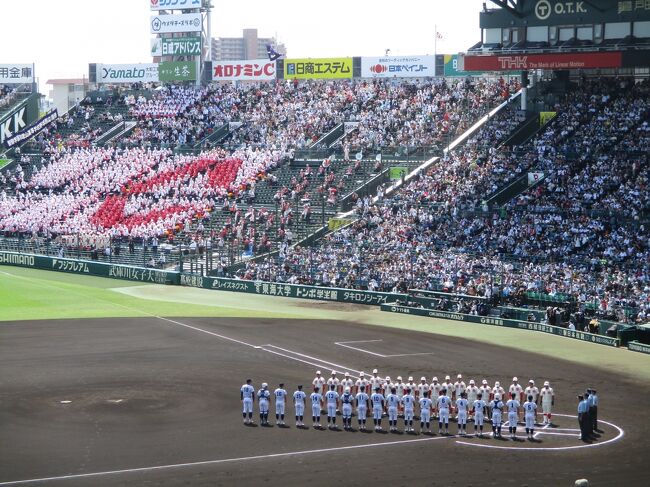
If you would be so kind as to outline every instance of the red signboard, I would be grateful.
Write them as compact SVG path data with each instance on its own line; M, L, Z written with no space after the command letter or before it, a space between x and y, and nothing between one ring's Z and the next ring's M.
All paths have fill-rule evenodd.
M515 71L537 69L550 69L554 70L604 68L622 68L622 52L605 52L603 53L575 53L541 54L495 55L480 56L476 55L469 55L464 57L464 71Z

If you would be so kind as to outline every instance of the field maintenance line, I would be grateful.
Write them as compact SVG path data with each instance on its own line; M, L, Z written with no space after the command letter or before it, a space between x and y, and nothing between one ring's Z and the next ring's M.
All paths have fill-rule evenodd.
M591 448L603 446L618 441L624 437L624 430L615 424L599 419L599 422L606 424L618 431L617 436L606 441L600 442L569 446L553 447L527 447L505 446L492 445L462 441L458 439L455 443L461 445L495 449L519 451L558 451L571 450L585 448ZM571 418L577 418L577 415L561 414L554 413L554 416L557 416ZM556 436L574 436L574 434L568 433L557 433ZM550 434L553 432L540 431L540 434Z
M378 339L380 340L360 340L356 341L334 342L334 344L343 347L350 349L382 358L406 357L409 356L430 355L434 352L409 353L397 354L391 354L387 355L374 352L358 347L351 346L350 343L356 343L354 344L363 343L380 342L384 340Z
M297 361L316 367L318 369L323 369L331 371L335 371L336 369L331 368L328 366L323 364L312 362L302 359L298 358L273 350L268 349L263 347L255 347L261 349L266 352Z
M416 443L456 438L457 435L448 436L430 437L396 441L391 441L375 443L318 449L261 455L245 457L212 460L144 467L106 471L38 478L12 481L0 482L0 486L5 486L20 485L87 478L134 473L139 473L182 468L240 462L271 459L277 458L352 450Z
M385 358L385 355L373 352L360 348L348 345L347 343L353 343L351 342L335 342L335 346L336 345L350 349L368 354L382 358ZM360 342L354 342L357 343L362 343Z

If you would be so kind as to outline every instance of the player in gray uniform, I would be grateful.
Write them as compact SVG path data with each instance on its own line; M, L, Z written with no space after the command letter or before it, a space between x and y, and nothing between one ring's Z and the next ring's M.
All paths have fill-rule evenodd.
M253 413L253 406L255 395L255 388L251 385L252 381L251 379L247 379L245 384L241 387L240 391L240 395L242 402L242 407L244 422L244 424L254 424L252 417Z
M466 435L466 428L468 413L468 406L469 404L466 398L466 393L463 391L459 393L459 397L456 401L457 418L458 428L458 435Z
M306 393L302 390L303 386L302 385L298 385L296 390L293 395L293 400L295 412L296 422L296 426L304 426L304 421L303 423L304 415Z
M385 402L385 398L381 392L380 387L376 387L374 392L371 396L370 400L372 405L373 411L373 418L375 427L375 431L382 431L381 423L384 406Z
M351 422L352 410L352 406L354 399L354 397L351 392L351 388L348 386L346 386L343 393L340 398L341 402L341 409L342 417L344 425L344 429L347 431L352 429Z
M502 418L502 413L504 408L504 404L501 400L500 394L497 394L491 402L490 404L492 411L492 422L493 438L501 438Z
M407 385L404 396L400 399L403 406L404 416L405 432L414 432L413 425L414 409L416 400L412 392L411 388Z
M337 384L330 384L330 389L325 395L327 411L328 424L328 428L332 429L336 429L336 415L338 408L339 399L339 395L336 391Z
M475 412L474 424L475 434L477 434L477 428L478 430L478 436L481 437L483 436L484 419L484 414L486 407L486 402L482 399L482 395L480 392L474 402L474 414Z
M269 413L270 393L267 383L263 383L260 390L257 392L258 398L258 402L260 417L260 424L263 426L269 426L268 417Z
M449 411L451 404L451 400L446 389L442 389L440 392L440 395L438 399L439 423L439 434L442 434L443 430L442 428L444 423L444 434L448 434L449 418Z
M287 394L286 390L284 388L284 384L280 383L278 388L274 392L275 399L276 417L276 424L283 426L285 425L284 419L285 413L285 402Z
M420 406L420 410L421 432L425 432L424 431L425 424L427 433L431 433L430 426L431 412L432 402L430 398L430 391L426 391L419 401Z

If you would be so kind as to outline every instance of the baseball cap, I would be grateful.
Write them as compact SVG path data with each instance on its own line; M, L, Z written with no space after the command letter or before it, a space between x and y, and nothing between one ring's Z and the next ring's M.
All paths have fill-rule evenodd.
M336 371L332 371L331 375L333 376L336 375L337 372Z
M530 379L529 382L530 384L534 384L534 380L532 379Z
M500 382L498 381L495 382L495 387L499 387L500 386Z
M398 381L401 381L402 379L401 375L400 377L399 375L397 378Z
M378 370L377 369L373 369L373 374L377 374L378 372Z
M474 385L475 383L475 382L472 378L469 383L471 384L469 385Z
M346 393L349 393L350 391L350 387L346 387L345 390Z
M458 379L462 379L462 374L458 374L457 377Z
M364 377L365 375L365 373L364 372L360 372L360 377Z
M438 378L437 377L433 377L432 381L437 382L438 380Z
M263 388L267 388L268 386L268 384L266 383L262 383L261 387Z
M408 379L408 381L413 381L413 377L411 376L409 376Z
M419 380L424 381L426 382L426 379L423 375L423 377L421 377L421 379Z
M316 375L321 375L321 371L319 370L317 370L316 373Z
M518 381L518 378L517 377L513 377L512 381L513 379L513 383L514 382Z
M349 377L350 376L349 372L345 372L345 377Z
M545 381L544 384L544 386L549 386L550 385L549 381Z
M390 376L386 376L385 380L388 381L392 380L391 379Z
M445 380L450 380L450 376L448 375L446 375L445 378Z
M485 379L483 379L482 382L482 384L487 385L488 383L489 382Z

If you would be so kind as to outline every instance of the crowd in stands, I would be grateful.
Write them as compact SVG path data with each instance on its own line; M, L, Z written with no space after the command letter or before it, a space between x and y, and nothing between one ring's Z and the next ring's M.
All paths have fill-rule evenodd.
M512 152L497 145L516 125L507 111L493 119L458 150L454 151L420 177L411 182L399 193L374 205L367 200L357 207L361 217L354 224L332 235L315 248L283 248L280 257L249 264L241 274L242 278L309 283L376 290L443 289L460 293L490 296L497 291L503 298L533 291L553 296L567 294L583 304L595 302L601 311L620 304L647 307L650 293L650 252L647 221L624 222L613 218L600 218L581 212L566 212L560 205L538 212L510 208L506 211L475 211L486 193L529 168L552 169L567 158L558 156L556 147L571 147L585 160L589 154L603 154L589 138L605 137L604 149L611 133L625 134L637 127L644 133L644 99L645 87L598 82L581 86L575 93L568 95L562 114L531 143ZM633 177L644 165L627 176L635 192L645 196L643 177ZM644 138L636 138L633 147L644 146ZM493 285L496 277L499 282L498 290Z
M11 106L16 100L18 96L17 89L12 87L8 85L4 85L0 84L0 110L3 110Z

